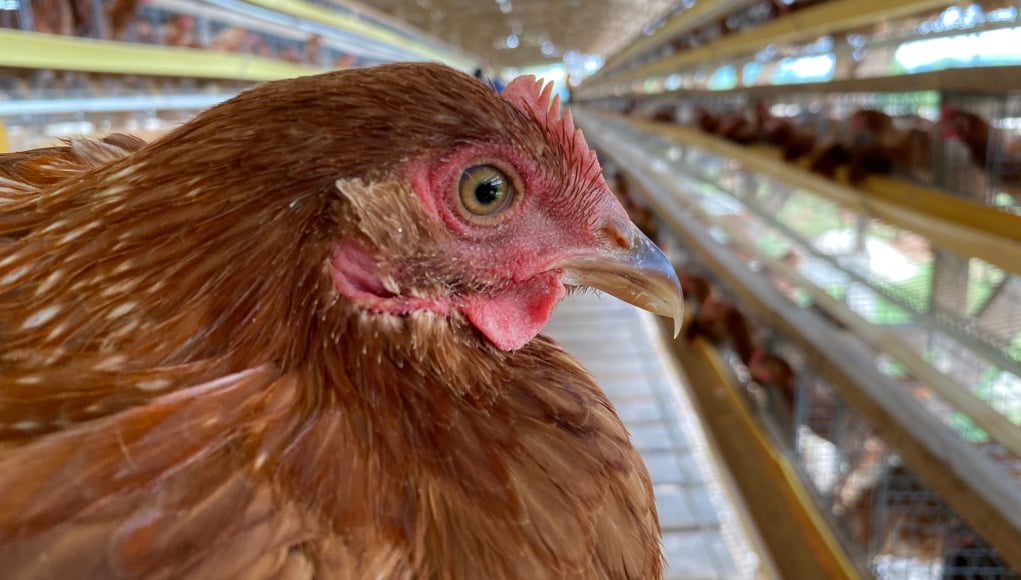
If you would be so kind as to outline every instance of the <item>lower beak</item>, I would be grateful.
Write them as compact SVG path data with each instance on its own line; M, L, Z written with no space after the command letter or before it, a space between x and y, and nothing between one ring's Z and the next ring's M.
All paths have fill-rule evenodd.
M623 227L604 228L607 242L589 254L572 258L559 265L563 272L561 280L565 285L588 287L603 291L623 301L656 314L673 318L676 338L683 321L683 300L681 286L671 263L655 244L632 224Z

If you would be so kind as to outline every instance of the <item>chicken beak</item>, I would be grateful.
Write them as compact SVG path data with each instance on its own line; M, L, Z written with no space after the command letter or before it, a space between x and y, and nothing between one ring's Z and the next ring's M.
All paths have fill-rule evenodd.
M674 318L674 336L678 336L683 320L683 300L681 286L672 264L657 246L630 222L625 226L612 225L604 227L601 232L606 241L597 249L585 255L573 257L559 265L563 273L560 281L568 286L583 286L603 291L627 303L659 315Z

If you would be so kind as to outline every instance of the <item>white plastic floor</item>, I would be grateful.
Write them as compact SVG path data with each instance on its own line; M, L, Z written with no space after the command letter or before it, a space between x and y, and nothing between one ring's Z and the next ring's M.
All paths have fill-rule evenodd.
M569 297L558 306L544 333L560 342L565 349L575 355L596 378L612 401L631 434L633 442L644 458L653 480L663 535L663 546L668 565L666 576L668 580L721 579L732 580L758 577L759 560L726 495L696 415L684 390L683 380L666 351L653 316L608 296L588 293Z

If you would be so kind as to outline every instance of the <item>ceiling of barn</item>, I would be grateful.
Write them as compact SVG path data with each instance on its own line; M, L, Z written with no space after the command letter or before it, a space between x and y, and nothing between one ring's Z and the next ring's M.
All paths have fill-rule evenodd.
M562 61L570 51L584 55L608 56L619 50L641 32L642 28L666 12L678 0L359 0L364 4L391 15L482 59L497 68L527 66Z

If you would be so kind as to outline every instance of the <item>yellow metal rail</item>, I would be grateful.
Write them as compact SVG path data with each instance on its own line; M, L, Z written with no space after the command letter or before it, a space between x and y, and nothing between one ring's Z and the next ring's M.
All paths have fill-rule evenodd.
M65 70L102 73L229 79L253 81L267 81L319 73L327 70L256 56L183 48L154 46L0 29L0 66Z
M705 98L733 95L744 95L754 98L774 98L795 95L818 94L885 93L904 93L930 91L947 92L969 92L1000 93L1021 90L1021 66L994 66L989 67L943 70L892 76L838 80L826 82L753 86L719 90L681 89L656 93L629 93L629 97L638 99ZM603 98L620 98L600 96L590 99L597 102Z
M875 23L953 4L947 0L831 0L831 1L784 16L742 33L724 37L703 47L681 52L675 55L641 66L606 75L593 86L628 82L658 75L668 74L698 63L720 61L726 58L754 52L772 44L788 44L810 40L821 36Z

